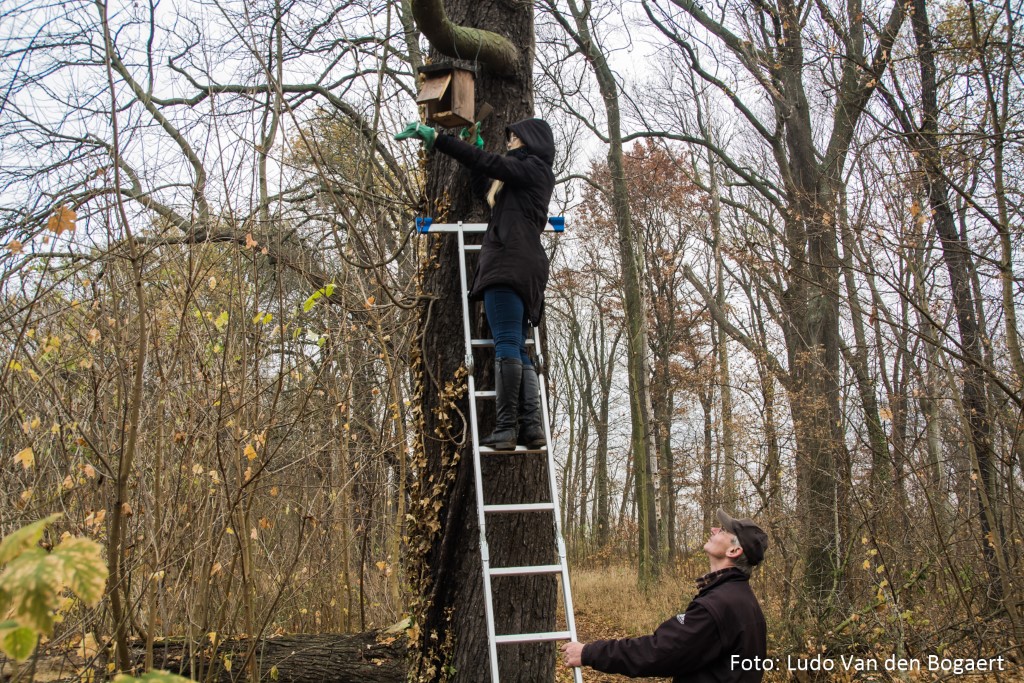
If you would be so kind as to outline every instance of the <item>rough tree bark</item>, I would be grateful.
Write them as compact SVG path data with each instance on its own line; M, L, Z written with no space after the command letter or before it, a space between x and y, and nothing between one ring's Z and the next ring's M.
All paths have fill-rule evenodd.
M420 342L416 353L420 439L415 460L417 490L412 491L410 534L410 574L414 596L410 680L477 682L490 680L478 527L464 390L462 327L457 243L451 236L429 237L422 285L425 302L419 324ZM532 71L534 35L533 10L531 3L480 3L469 0L432 1L416 0L411 5L419 27L431 43L433 62L461 57L479 68L476 80L476 102L492 104L495 112L482 128L487 151L504 152L504 125L533 115ZM554 576L502 577L493 582L497 633L554 631L558 587ZM555 555L550 512L491 516L487 519L491 566L551 564ZM484 498L488 504L538 502L548 500L546 464L538 459L497 455L483 462ZM427 158L427 214L440 221L486 221L486 208L471 198L468 174L449 158L434 153ZM554 679L555 647L550 643L498 647L502 681L527 683ZM476 354L476 376L480 388L489 387L492 355ZM482 336L483 318L477 310L473 323L475 336ZM481 413L482 429L486 432L493 406Z

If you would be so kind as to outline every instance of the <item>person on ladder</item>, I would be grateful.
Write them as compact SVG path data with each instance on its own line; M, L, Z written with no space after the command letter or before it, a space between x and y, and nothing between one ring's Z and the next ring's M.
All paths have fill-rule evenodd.
M495 344L496 424L493 433L481 439L480 444L498 450L514 450L518 442L534 450L546 445L545 430L542 423L537 372L527 352L528 325L540 325L550 264L539 238L547 223L548 207L556 181L552 169L555 153L553 134L548 122L534 117L506 126L507 154L486 153L478 125L461 133L470 143L451 135L437 133L434 129L419 122L411 122L395 139L419 138L427 150L435 149L453 158L474 172L474 190L486 199L491 211L469 297L483 302Z

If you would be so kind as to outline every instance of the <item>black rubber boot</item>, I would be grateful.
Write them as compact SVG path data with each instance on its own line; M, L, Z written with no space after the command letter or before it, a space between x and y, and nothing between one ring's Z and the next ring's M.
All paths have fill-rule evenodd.
M520 425L518 443L532 449L538 449L546 445L546 438L543 423L539 392L540 392L538 376L535 366L531 365L523 365L522 378L519 399L519 411Z
M496 450L515 450L518 428L518 405L523 372L523 364L519 358L497 358L495 363L496 419L495 429L491 434L481 439L480 445L490 447Z

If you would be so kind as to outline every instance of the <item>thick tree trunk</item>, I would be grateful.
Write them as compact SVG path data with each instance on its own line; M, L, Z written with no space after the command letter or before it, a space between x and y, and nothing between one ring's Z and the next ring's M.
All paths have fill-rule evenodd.
M415 459L417 490L412 492L410 536L415 650L411 657L412 680L475 683L490 680L479 535L468 424L468 406L460 391L465 381L459 370L464 360L457 242L452 235L429 236L423 284L426 301L420 318L419 375L420 448ZM519 48L518 61L501 77L492 69L482 68L476 78L476 101L493 105L495 114L482 127L487 150L504 152L504 126L532 115L533 11L531 3L478 3L471 0L450 0L444 4L452 20L459 25L497 31ZM558 584L553 576L502 577L493 582L496 629L498 634L554 631ZM491 567L549 564L556 561L551 512L494 515L487 518ZM497 456L483 462L484 499L487 504L529 503L549 501L546 464L542 458ZM471 197L468 173L448 157L433 153L427 161L427 213L439 221L481 222L487 219L486 207ZM549 643L498 646L501 681L531 683L554 678L555 646ZM477 387L491 388L493 355L478 353L475 360ZM480 412L481 432L486 434L493 421L493 403ZM474 336L484 336L482 316L478 311L473 322ZM452 61L434 50L432 61Z
M843 586L840 541L846 537L846 491L850 483L839 398L839 275L834 203L815 158L809 108L801 81L802 55L798 35L792 36L793 47L784 51L785 69L783 77L792 110L786 136L792 177L788 187L790 215L786 218L786 241L789 254L789 272L783 306L786 314L785 333L792 384L790 404L797 447L797 504L803 528L804 594L808 607L822 620L835 606L836 588Z

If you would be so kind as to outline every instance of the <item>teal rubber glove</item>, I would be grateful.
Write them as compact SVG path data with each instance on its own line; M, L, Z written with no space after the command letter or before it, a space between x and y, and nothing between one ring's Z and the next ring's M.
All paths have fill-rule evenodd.
M432 149L437 135L435 129L418 122L410 122L404 130L394 136L394 140L403 140L411 138L417 138L422 141L423 145L428 151Z
M462 128L459 133L459 137L464 141L482 150L484 146L484 141L480 132L480 124L478 123L473 126L466 128Z

